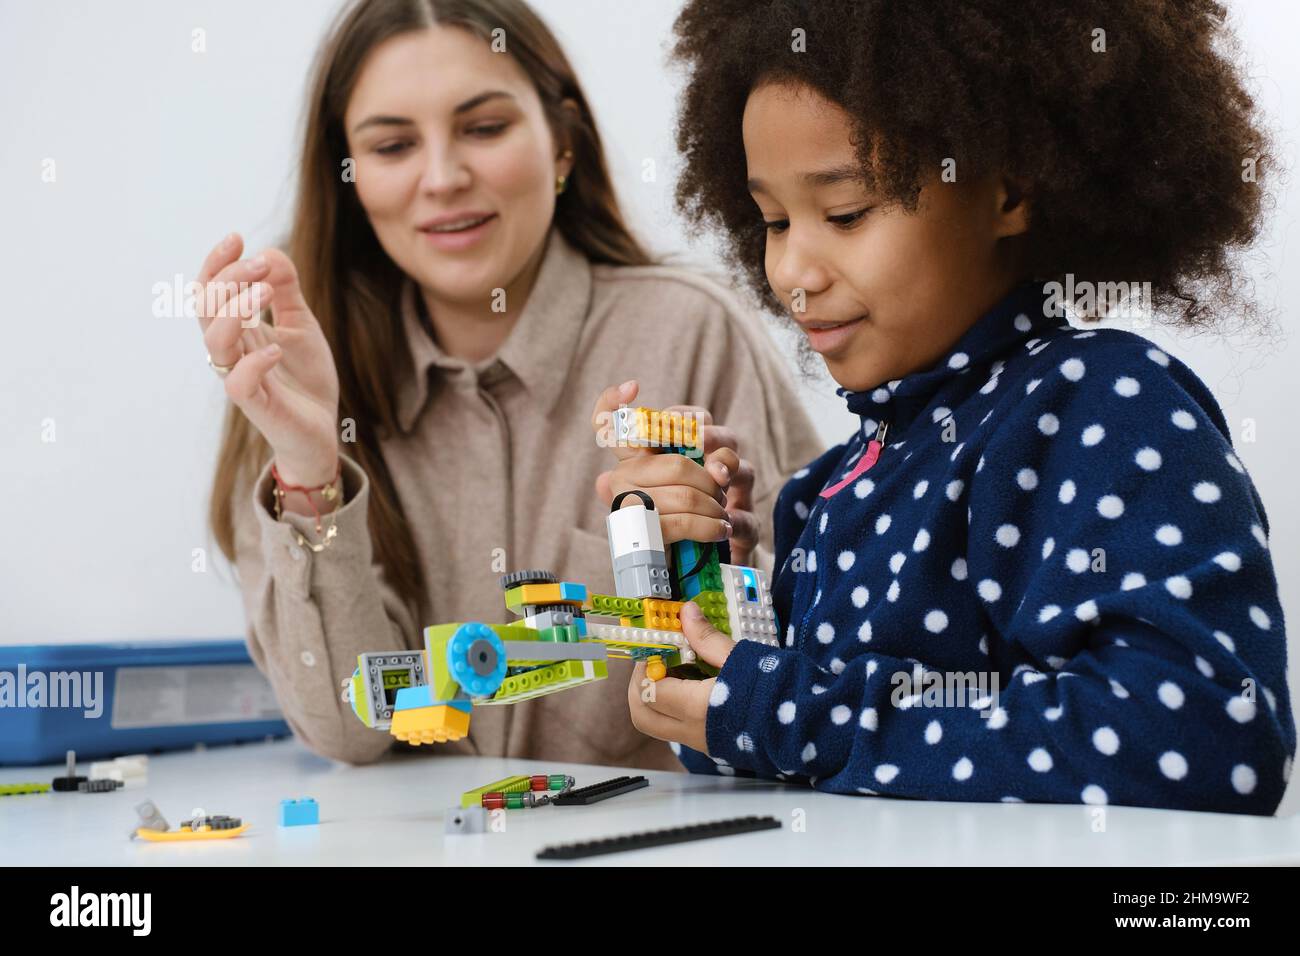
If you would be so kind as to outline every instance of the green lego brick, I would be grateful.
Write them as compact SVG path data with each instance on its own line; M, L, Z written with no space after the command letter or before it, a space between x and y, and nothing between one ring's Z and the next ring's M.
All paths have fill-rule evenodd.
M530 790L530 777L526 775L517 775L500 780L463 793L461 799L461 808L467 808L480 805L483 794L490 793L524 792Z
M580 636L576 625L557 625L549 628L539 629L534 632L537 636L537 640L545 642L568 643L578 643Z
M510 703L550 693L572 686L605 678L608 674L606 661L581 661L575 660L558 662L506 677L498 691L487 701L481 702L479 706Z
M370 712L369 699L365 689L366 676L359 667L351 678L352 686L352 698L354 702L354 711L365 726L373 727L373 719Z
M718 613L727 614L727 599L724 591L720 589L714 590L703 590L692 599L707 615L711 613Z
M590 613L619 617L629 617L643 614L643 599L599 594L591 594L589 597Z
M730 635L730 621L725 592L718 590L704 590L691 599L700 607L708 621L716 628L724 633Z

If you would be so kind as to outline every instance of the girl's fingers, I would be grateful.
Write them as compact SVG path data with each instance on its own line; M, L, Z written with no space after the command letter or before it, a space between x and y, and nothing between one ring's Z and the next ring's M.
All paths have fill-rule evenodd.
M680 485L693 488L717 501L720 507L725 504L725 496L714 475L695 462L680 455L666 454L646 454L623 462L614 470L615 494L634 486L654 493L656 489L665 486Z
M643 733L662 740L679 740L684 734L685 729L682 721L662 713L655 709L653 702L657 700L661 685L668 681L677 679L668 678L646 685L646 665L642 662L637 662L633 669L628 691L629 706L634 726Z
M711 494L691 485L646 483L630 480L628 476L616 470L610 480L611 499L625 491L638 490L646 492L655 501L655 509L660 513L661 522L665 516L682 513L692 513L716 519L725 518L725 497L715 489Z
M709 518L694 514L673 514L660 518L662 534L665 545L679 541L714 542L730 539L732 532L732 524L725 518Z
M635 398L639 390L639 383L635 380L628 380L620 385L607 387L599 395L593 410L591 422L599 447L611 449L619 460L643 456L647 450L631 447L620 447L615 427L614 413L621 405L630 404Z
M243 352L240 342L245 326L274 292L264 283L258 282L249 286L237 297L226 304L212 319L203 335L206 349L214 364L228 366L238 362Z
M732 526L731 544L739 552L751 552L758 544L761 528L757 517L752 511L728 509L727 518Z
M741 460L733 472L732 479L726 489L726 508L749 511L753 511L753 492L755 477L754 470L751 464L745 460Z
M729 448L738 452L738 437L732 429L721 425L710 425L703 430L703 449L706 456L713 451L720 448Z
M678 413L686 417L692 417L696 419L701 429L705 429L713 425L713 420L710 412L705 407L690 405L673 405L661 410L666 413Z
M712 475L719 486L724 489L728 488L733 479L741 467L741 461L737 453L728 446L716 449L705 457L704 468Z
M607 506L611 505L613 500L614 494L612 488L613 471L606 471L598 475L595 483L595 487L598 498Z
M278 346L274 344L250 353L239 360L235 367L225 378L225 389L230 399L248 415L253 424L261 429L259 414L265 407L270 397L269 389L265 386L268 373L280 360L282 353Z

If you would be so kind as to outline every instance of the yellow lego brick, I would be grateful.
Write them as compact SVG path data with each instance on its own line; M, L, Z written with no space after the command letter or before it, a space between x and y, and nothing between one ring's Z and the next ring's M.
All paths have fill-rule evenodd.
M698 418L688 417L679 412L669 412L643 407L636 407L632 412L635 432L631 437L634 443L644 443L657 447L670 446L699 448Z
M415 746L437 742L455 741L465 737L469 730L470 714L457 708L442 704L394 712L390 733L394 737Z
M680 613L685 602L680 602L646 598L644 602L645 616L645 627L649 629L661 630L682 631Z
M505 604L512 612L519 614L524 605L568 605L580 609L588 599L585 586L569 582L524 584L505 591Z

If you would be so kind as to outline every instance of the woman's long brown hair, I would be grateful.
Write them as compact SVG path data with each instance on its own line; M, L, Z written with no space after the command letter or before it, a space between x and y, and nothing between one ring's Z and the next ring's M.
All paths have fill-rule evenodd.
M557 198L554 227L593 263L642 265L652 261L625 225L607 169L604 152L587 99L564 52L546 25L522 0L355 0L340 13L316 59L304 120L299 184L287 251L298 269L302 290L331 347L340 380L340 419L355 422L355 442L344 447L366 472L371 484L368 523L374 550L389 583L413 609L419 608L425 585L414 542L379 447L379 436L397 434L396 383L410 360L398 303L405 276L379 245L351 184L343 181L342 170L348 151L342 118L365 58L380 43L399 34L440 25L465 29L489 42L495 29L504 29L508 50L534 84L557 142L567 142L575 155L566 190ZM233 403L226 412L208 516L217 543L227 560L235 561L234 509L250 507L251 484L273 454L268 443ZM577 110L561 106L571 100Z

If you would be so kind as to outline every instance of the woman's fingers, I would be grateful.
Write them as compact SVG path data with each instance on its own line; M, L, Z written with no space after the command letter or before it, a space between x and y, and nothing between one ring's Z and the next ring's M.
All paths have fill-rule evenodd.
M236 233L231 233L219 242L209 253L205 259L196 278L199 285L205 285L213 279L224 267L238 259L242 252L243 246L243 239Z
M210 324L228 305L256 281L268 278L269 263L263 254L246 259L237 259L221 266L215 274L208 275L208 270L221 259L210 257L203 266L200 293L195 306L201 330L206 331ZM249 327L256 324L256 317L250 316L244 320Z
M272 286L273 294L269 301L276 325L288 329L304 326L316 327L316 319L302 293L297 270L289 256L280 249L272 247L262 250L250 263L260 260L265 263L264 280Z
M264 348L253 351L241 358L225 379L225 389L228 396L264 434L262 413L268 404L270 397L268 374L280 360L282 354L278 345L273 344Z
M235 365L245 352L240 343L245 325L270 298L273 291L266 283L256 282L246 287L242 293L226 303L210 321L203 336L206 349L214 364L224 366Z

